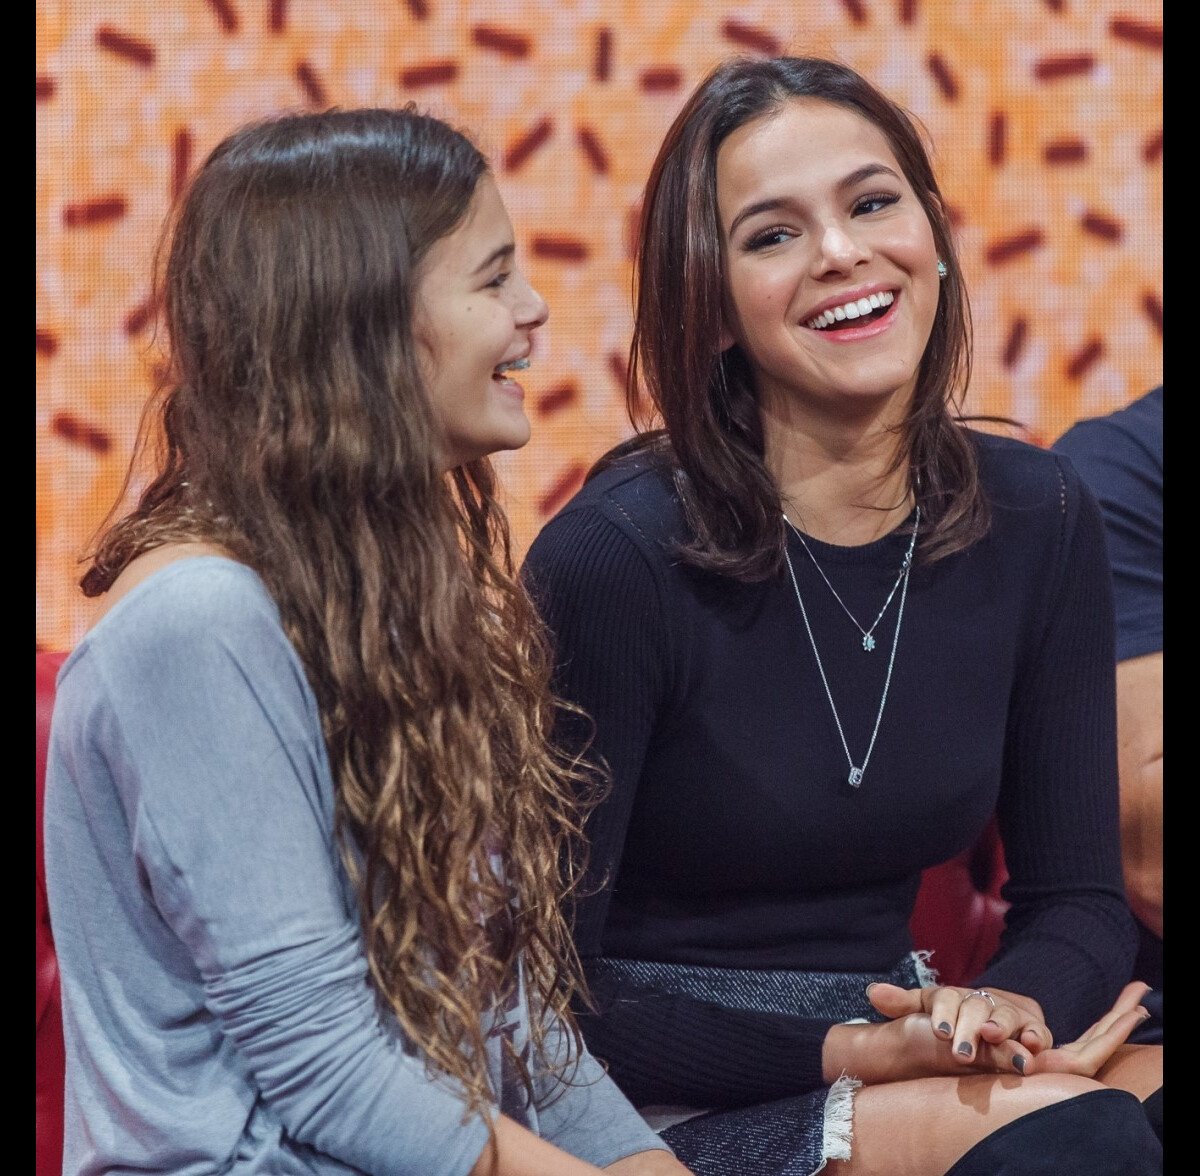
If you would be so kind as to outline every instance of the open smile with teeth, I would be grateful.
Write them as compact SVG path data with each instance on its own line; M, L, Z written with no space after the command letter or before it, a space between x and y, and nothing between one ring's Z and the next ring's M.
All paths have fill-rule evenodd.
M527 370L530 366L530 361L527 357L503 362L494 368L494 374L497 376L503 376L506 372Z
M529 359L510 359L492 368L492 379L504 379L509 372L523 372L529 365Z
M894 301L894 293L885 291L830 308L803 323L808 328L816 330L825 330L837 324L843 324L852 320L878 318Z

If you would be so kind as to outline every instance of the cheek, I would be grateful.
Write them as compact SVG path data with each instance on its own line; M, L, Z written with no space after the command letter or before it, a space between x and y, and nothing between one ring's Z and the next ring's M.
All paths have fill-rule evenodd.
M893 260L912 275L913 294L917 303L932 317L939 300L941 283L936 270L938 252L934 238L928 225L915 226L909 233L895 238L891 245L890 253Z
M425 332L416 332L414 336L414 350L418 368L424 381L428 387L432 388L435 375L440 365L438 351L435 343Z
M447 352L445 336L446 332L442 321L433 317L427 309L418 310L413 322L412 335L416 357L424 375L428 379L441 363Z
M787 299L784 282L779 274L768 271L759 270L755 272L746 271L732 274L730 278L728 298L744 333L750 336L758 334L767 324L762 320L781 305L786 305Z
M918 273L932 273L936 280L937 245L931 227L927 221L922 221L912 225L909 231L897 237L893 246L895 254L903 259L908 268Z
M516 332L519 319L517 304L514 299L503 303L497 303L490 311L486 318L481 317L476 325L482 330L485 323L488 336L494 338L506 336L510 338Z

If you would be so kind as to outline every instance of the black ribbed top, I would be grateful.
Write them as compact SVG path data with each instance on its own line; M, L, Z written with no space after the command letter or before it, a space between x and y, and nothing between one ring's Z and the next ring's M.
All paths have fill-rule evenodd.
M1058 1040L1076 1037L1107 1008L1129 976L1135 939L1121 884L1116 773L1113 604L1100 515L1067 458L1006 438L976 434L992 517L990 534L967 551L912 570L886 705L860 789L847 786L848 762L789 576L750 586L688 568L671 553L685 529L668 473L646 456L626 460L595 477L550 521L529 550L525 573L556 640L559 689L596 719L594 750L613 771L612 793L589 821L592 895L578 903L575 932L583 960L600 955L733 967L884 972L913 947L907 927L922 870L967 848L997 811L1011 877L1004 895L1012 903L1001 951L979 981L1040 1000ZM731 1011L686 998L597 988L600 1014L581 1019L588 1043L635 1102L734 1105L797 1093L821 1085L821 1047L830 1022ZM795 535L788 548L819 656L854 763L861 766L876 719L902 599L898 591L875 631L872 653ZM868 629L896 580L911 532L911 519L870 545L838 547L805 536L811 553L850 612Z

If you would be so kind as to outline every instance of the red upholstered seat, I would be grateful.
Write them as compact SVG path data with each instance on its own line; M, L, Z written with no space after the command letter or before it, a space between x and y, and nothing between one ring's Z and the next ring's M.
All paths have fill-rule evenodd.
M56 676L66 654L57 652L38 651L36 655L36 1046L36 1176L60 1176L62 1169L63 1117L63 1093L65 1064L58 970L51 933L45 883L42 829L46 755Z
M1007 878L1002 845L994 819L976 845L949 861L924 872L910 926L915 946L933 951L929 964L937 970L942 984L964 985L981 972L998 945L1008 904L1000 896L1000 888Z

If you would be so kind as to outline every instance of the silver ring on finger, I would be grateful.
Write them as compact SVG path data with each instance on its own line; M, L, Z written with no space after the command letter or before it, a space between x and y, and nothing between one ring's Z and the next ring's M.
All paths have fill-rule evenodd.
M964 1000L974 997L979 997L988 1001L993 1011L997 1006L997 1002L991 993L985 990L973 990L967 994Z

